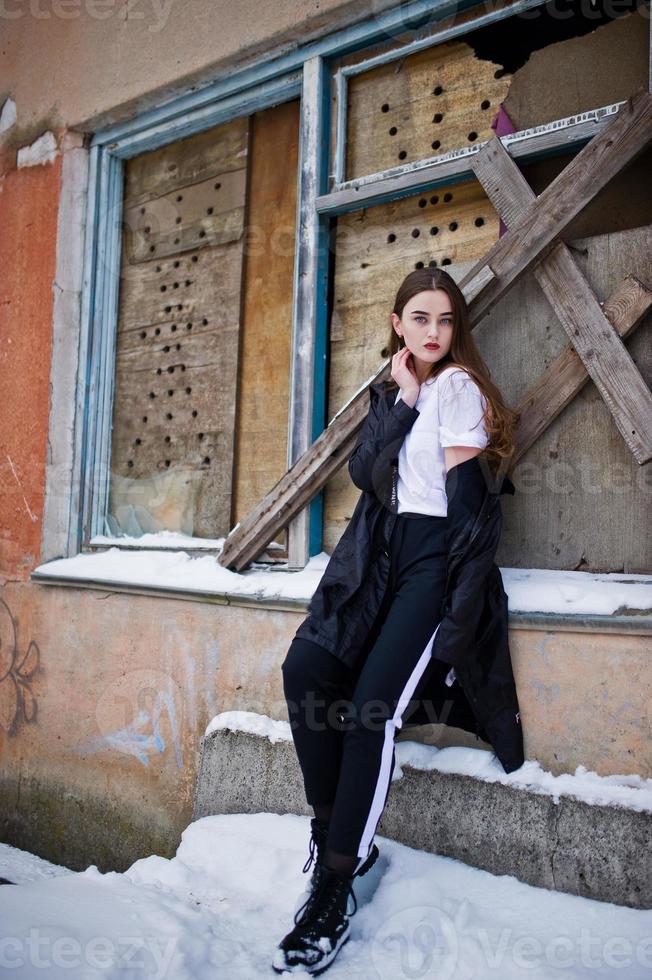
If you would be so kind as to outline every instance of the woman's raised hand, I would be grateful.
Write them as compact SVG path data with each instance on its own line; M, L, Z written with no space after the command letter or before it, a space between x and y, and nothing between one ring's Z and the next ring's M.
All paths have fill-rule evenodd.
M420 385L414 369L413 362L412 353L408 347L406 345L393 355L392 360L391 375L401 389L403 401L411 407L414 407L418 398L420 390Z

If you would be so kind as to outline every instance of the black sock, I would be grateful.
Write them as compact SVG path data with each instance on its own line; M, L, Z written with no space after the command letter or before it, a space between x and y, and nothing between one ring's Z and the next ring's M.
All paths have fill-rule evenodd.
M327 848L324 858L324 865L328 868L346 876L352 876L358 863L359 859L357 856L352 856L340 854Z

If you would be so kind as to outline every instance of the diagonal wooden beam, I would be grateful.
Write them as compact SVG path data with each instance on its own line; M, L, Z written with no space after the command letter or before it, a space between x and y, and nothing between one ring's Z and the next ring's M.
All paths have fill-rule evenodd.
M618 113L528 208L525 214L459 283L469 305L470 325L474 326L492 307L518 278L551 250L557 238L572 219L613 176L644 149L652 136L652 96L641 88L622 105ZM239 570L256 558L278 532L304 507L348 458L368 409L367 386L363 387L256 507L227 537L218 560L224 566ZM388 373L389 363L382 371Z
M515 407L519 417L514 435L515 452L510 463L510 470L569 403L589 380L590 376L584 364L572 344L568 344ZM604 303L604 314L622 338L628 336L640 323L652 308L652 291L632 275L627 275Z
M652 460L652 393L642 377L618 333L605 317L594 294L570 255L567 260L559 247L553 250L546 260L545 270L537 271L537 277L549 297L557 290L555 310L574 347L608 407L619 430L640 466ZM564 290L559 290L559 283L566 281Z
M639 155L652 140L652 94L641 87L624 102L618 112L526 209L515 217L508 231L462 279L459 286L467 286L488 264L496 276L493 283L481 292L473 302L470 313L475 322L488 313L514 283L544 257L573 219L619 171ZM503 148L500 139L496 137L479 150L491 160L496 159ZM494 184L490 183L484 188L490 196L498 178L494 176Z
M263 551L269 543L310 501L347 460L353 450L358 430L364 421L369 405L366 386L355 397L336 417L256 506L228 535L218 559L219 564L239 572Z
M620 334L604 313L594 293L565 243L560 240L534 268L533 273L586 369L608 407L621 434L640 465L652 459L652 394L626 348ZM541 203L498 138L479 150L473 161L474 172L505 224L517 223L536 202L539 207Z

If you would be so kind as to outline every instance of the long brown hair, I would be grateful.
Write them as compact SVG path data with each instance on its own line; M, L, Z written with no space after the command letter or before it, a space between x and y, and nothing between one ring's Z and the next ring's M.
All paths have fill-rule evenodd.
M492 466L502 463L503 468L509 465L507 461L514 451L513 433L519 414L505 404L499 389L491 379L491 374L472 337L467 304L459 287L451 275L442 269L430 267L416 270L406 276L398 290L392 312L401 317L408 301L422 291L441 289L447 293L451 303L453 315L453 331L450 349L443 359L432 364L426 380L437 377L442 370L453 365L465 369L475 381L488 403L484 413L488 444L482 454ZM390 358L405 345L392 326L389 343L381 352L381 357ZM389 380L390 387L399 388L396 382L390 375Z

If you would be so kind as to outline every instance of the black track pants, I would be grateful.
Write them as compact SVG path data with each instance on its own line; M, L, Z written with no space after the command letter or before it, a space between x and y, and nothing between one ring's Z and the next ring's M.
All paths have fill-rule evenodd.
M386 594L358 664L352 669L318 644L295 636L282 665L284 688L292 734L304 780L308 805L333 804L327 846L344 855L364 857L370 852L374 835L386 802L394 766L395 735L419 702L419 694L432 669L442 673L442 683L451 666L432 657L446 575L446 517L398 515L390 541L390 574Z

